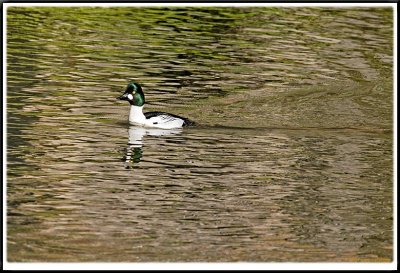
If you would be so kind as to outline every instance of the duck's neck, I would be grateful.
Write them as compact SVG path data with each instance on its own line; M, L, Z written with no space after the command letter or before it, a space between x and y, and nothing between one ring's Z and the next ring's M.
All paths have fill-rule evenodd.
M143 113L143 106L139 106L131 105L129 117L129 122L138 123L144 123L144 122L146 119Z

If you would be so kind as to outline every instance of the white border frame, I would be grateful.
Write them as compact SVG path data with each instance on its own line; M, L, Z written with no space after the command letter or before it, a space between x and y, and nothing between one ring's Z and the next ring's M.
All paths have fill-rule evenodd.
M52 270L56 269L69 270L114 270L118 269L141 270L328 270L397 270L397 4L395 3L3 3L3 139L4 143L3 150L3 263L5 270ZM7 131L6 122L7 118L6 107L7 74L6 67L6 49L7 41L6 37L7 23L7 11L8 7L46 7L44 6L63 7L61 6L75 7L79 6L86 7L158 7L167 6L176 7L180 6L189 7L289 7L393 7L393 42L393 78L394 82L393 87L393 123L393 171L394 171L393 182L393 261L389 263L374 262L368 263L363 262L357 263L348 263L344 262L332 263L331 262L325 263L278 263L274 262L256 263L245 262L225 263L96 263L16 263L7 261L7 236L6 232L7 228L6 214L7 194L6 186L7 154Z

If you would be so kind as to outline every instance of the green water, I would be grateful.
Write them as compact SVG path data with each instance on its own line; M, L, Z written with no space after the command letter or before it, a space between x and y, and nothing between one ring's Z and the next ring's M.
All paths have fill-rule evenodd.
M386 262L392 260L393 240L393 10L389 8L254 8L177 7L171 8L9 7L7 13L7 260L13 262L68 262L72 261L121 262L205 261L210 262L248 261L267 262ZM196 127L179 130L156 130L130 126L127 121L129 104L116 100L131 79L141 83L145 94L147 111L164 111L187 117L198 123Z

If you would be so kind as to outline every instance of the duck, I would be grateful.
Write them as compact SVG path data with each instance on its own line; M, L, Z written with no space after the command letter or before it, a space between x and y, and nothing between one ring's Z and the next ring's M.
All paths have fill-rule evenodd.
M120 100L125 100L130 103L129 122L130 124L143 126L146 127L152 127L164 129L173 129L180 128L188 126L193 126L195 123L187 118L165 112L155 111L143 113L143 108L145 104L145 97L142 88L140 84L136 82L130 82L127 86L125 92L120 96L116 98Z

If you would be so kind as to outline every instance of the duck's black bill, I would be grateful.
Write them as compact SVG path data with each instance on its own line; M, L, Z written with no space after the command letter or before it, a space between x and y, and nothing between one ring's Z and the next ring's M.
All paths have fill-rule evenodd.
M128 94L124 93L126 94L120 95L122 96L117 97L117 99L122 100L128 100L128 96L127 98Z

